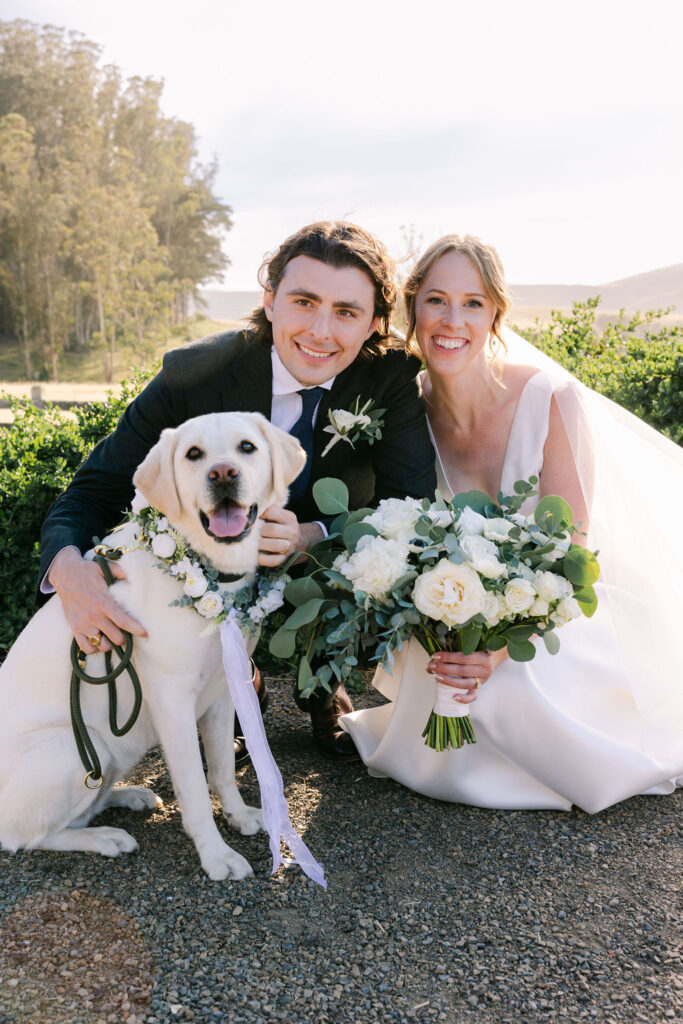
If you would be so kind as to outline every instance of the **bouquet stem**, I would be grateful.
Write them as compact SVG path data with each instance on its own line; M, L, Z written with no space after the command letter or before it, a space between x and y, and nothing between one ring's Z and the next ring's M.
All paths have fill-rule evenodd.
M437 696L434 708L422 733L426 745L439 753L450 748L459 749L466 744L476 743L476 736L469 716L463 706L449 700L448 705L438 695L439 689L446 690L445 686L439 687L437 683ZM430 655L440 650L458 651L459 633L454 631L450 643L445 647L443 641L427 633L415 634L421 645ZM447 705L449 711L453 708L454 714L441 714ZM449 697L453 694L449 689Z

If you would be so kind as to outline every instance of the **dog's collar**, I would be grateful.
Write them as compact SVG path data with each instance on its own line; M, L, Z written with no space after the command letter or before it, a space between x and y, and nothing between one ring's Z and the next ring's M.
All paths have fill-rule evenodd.
M244 578L246 573L237 574L221 573L219 572L215 580L219 583L232 583Z

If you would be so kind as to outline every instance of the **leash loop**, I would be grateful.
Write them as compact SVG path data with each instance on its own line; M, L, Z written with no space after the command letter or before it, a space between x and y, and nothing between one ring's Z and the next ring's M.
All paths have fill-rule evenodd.
M84 782L88 789L98 789L103 783L101 763L84 721L81 706L81 682L108 686L109 712L109 725L113 734L118 737L125 735L132 729L139 715L142 702L142 691L138 675L132 663L133 636L124 629L124 646L113 645L120 661L114 667L110 651L105 652L105 674L101 676L92 676L85 671L86 657L74 637L71 647L72 674L70 688L70 710L72 727L80 758L86 771ZM132 710L124 725L118 726L118 701L116 680L126 670L133 688L134 700ZM115 580L106 559L118 560L124 552L124 548L109 548L96 542L94 559L99 565L108 587L112 586Z

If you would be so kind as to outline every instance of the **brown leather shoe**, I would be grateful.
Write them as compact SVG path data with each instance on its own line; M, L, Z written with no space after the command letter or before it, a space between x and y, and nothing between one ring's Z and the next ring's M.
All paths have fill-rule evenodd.
M236 765L244 762L250 757L237 715L235 715L235 730L234 741L235 761ZM260 671L255 666L255 682L259 687L257 691L258 701L262 716L264 715L268 705L269 699L269 694L265 683L261 677Z
M360 757L351 737L338 724L339 716L353 711L353 705L343 685L337 690L331 702L327 703L329 696L325 694L315 694L308 699L307 706L311 719L314 743L325 757L340 761L359 761Z

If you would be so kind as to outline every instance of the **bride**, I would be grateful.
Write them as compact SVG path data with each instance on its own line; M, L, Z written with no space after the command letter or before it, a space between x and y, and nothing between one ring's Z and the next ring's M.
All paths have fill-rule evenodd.
M420 259L405 286L409 346L423 358L427 368L422 385L436 457L439 488L444 497L472 489L511 494L516 480L538 476L540 496L560 493L570 504L582 531L573 540L600 552L599 609L592 619L575 620L560 631L561 652L553 657L539 644L533 662L512 662L504 652L429 655L412 639L397 656L392 672L379 668L373 682L390 703L344 716L339 722L351 735L371 775L388 776L427 796L485 807L569 809L574 803L591 814L635 794L667 794L683 784L683 659L678 638L683 562L678 522L683 501L683 452L626 411L586 388L554 362L501 325L510 303L497 251L474 237L451 235L433 244ZM470 704L477 744L439 753L425 746L420 733L433 704L434 678L453 687L455 700Z

